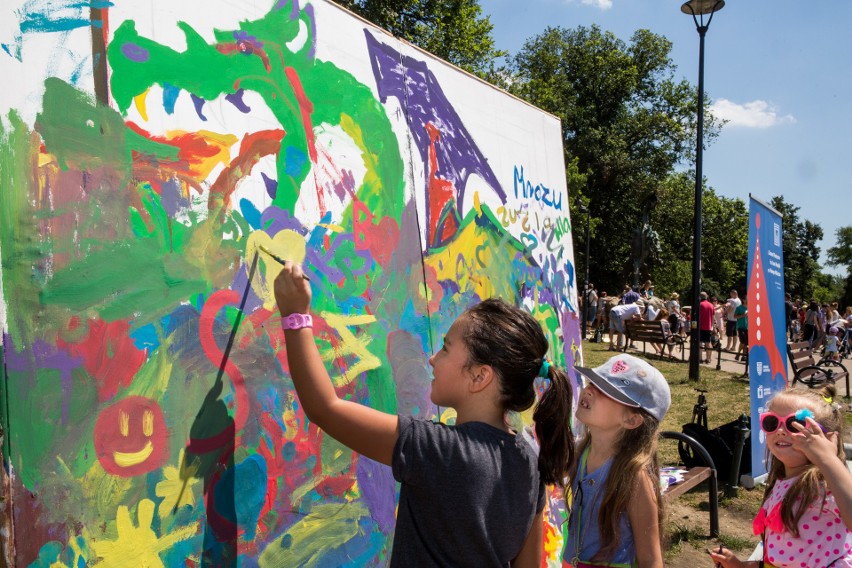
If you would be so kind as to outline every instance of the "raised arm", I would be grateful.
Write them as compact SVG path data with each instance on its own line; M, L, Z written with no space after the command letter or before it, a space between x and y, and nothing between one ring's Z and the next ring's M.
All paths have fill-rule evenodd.
M397 416L384 413L352 401L343 400L338 397L316 345L312 327L285 331L286 348L291 377L303 409L307 417L329 435L362 455L387 465L391 463L392 453L399 435ZM287 262L275 280L274 290L276 301L282 318L294 313L308 314L311 298L310 284L304 277L300 266Z
M844 462L836 455L837 449L836 432L823 433L817 422L809 417L805 419L807 428L795 422L795 426L801 433L790 436L793 448L801 452L813 463L817 466L824 477L829 490L833 495L841 517L846 527L852 531L852 475Z

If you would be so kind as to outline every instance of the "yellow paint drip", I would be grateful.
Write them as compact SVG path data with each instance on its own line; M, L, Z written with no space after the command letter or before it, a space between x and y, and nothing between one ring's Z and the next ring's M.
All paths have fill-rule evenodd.
M133 98L134 103L143 120L147 123L148 119L146 101L148 93L150 89L149 89Z

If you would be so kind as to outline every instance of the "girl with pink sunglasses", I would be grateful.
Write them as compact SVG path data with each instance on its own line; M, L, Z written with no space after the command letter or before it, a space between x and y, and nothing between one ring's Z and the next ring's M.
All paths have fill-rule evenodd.
M801 568L852 567L852 475L846 467L842 436L843 418L839 407L833 403L835 388L829 385L820 390L792 389L777 394L768 404L768 411L760 415L760 427L771 455L769 473L762 506L753 524L755 535L761 535L763 543L763 560L759 562L743 562L723 546L719 552L711 551L710 555L715 562L725 568L754 567Z

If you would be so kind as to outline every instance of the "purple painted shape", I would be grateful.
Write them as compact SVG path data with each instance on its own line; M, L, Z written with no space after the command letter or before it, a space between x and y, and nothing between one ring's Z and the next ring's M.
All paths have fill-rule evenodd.
M3 351L3 358L7 368L16 371L32 371L34 367L33 367L31 359L26 357L22 354L20 356L16 351L12 337L5 332L3 335L3 343L2 347Z
M63 350L42 340L36 340L28 354L26 348L19 356L15 351L14 343L8 334L4 334L3 355L7 368L15 371L28 373L34 378L38 368L59 370L60 376L60 382L63 395L63 400L61 412L61 425L68 424L69 407L73 384L72 371L83 365L82 357L74 357Z
M206 101L202 98L194 94L190 94L191 98L196 110L197 114L201 120L206 121L208 120L204 115L202 111L204 105Z
M378 41L365 29L366 40L379 96L383 103L391 96L395 97L404 105L406 119L424 164L428 164L430 143L426 125L431 124L440 130L441 139L436 145L437 169L442 178L451 182L457 191L456 207L459 218L463 218L462 203L467 180L472 173L477 173L488 183L505 204L506 195L487 160L470 135L458 114L446 97L433 73L429 70L425 62L401 54L391 47ZM424 173L427 189L429 172L428 167Z
M373 263L369 249L355 250L355 255L363 259L362 268L356 269L351 258L344 256L337 258L336 253L341 244L354 241L354 235L350 234L339 234L331 243L327 250L309 246L306 250L304 265L312 269L323 276L329 283L337 283L350 276L362 276L369 273ZM348 269L348 274L342 270L343 266Z
M356 469L359 489L373 519L384 534L390 534L395 524L395 512L396 502L395 483L390 466L389 467L362 456L358 458Z
M424 352L423 342L412 332L405 330L399 330L388 333L386 353L390 364L398 402L397 414L416 416L423 418L428 418L435 415L436 407L430 398L431 386L431 374L428 361L428 354Z
M314 59L316 54L316 43L317 39L316 20L313 5L309 4L305 8L304 10L310 21L310 31L311 47L308 53L309 60ZM295 4L297 0L294 0L294 6Z
M148 50L133 43L127 42L121 45L121 53L130 60L139 63L143 63L149 60L150 55Z
M294 20L298 19L300 10L299 0L293 0L292 2L290 18ZM278 6L280 6L283 4L284 0L280 0Z
M288 211L273 205L266 208L261 215L261 226L266 233L273 236L282 230L289 229L303 235L307 233L306 229L298 219L290 215Z
M268 177L265 173L261 172L262 179L263 179L266 191L270 198L274 199L277 195L278 181Z
M351 170L343 169L341 171L341 180L334 183L334 192L337 197L342 200L345 200L347 196L355 194L355 181L354 176Z
M225 99L232 104L241 112L245 114L249 113L251 109L242 99L244 93L244 89L239 89L234 93L226 95Z
M573 400L576 404L579 394L579 382L574 367L580 363L575 356L581 348L581 324L577 312L565 310L562 315L562 320L561 325L563 333L565 365L565 369L571 381Z
M177 212L189 206L189 200L183 194L180 183L177 179L173 178L162 183L160 191L161 199L161 203L168 215L170 219L175 217Z
M248 274L251 264L251 259L246 259L246 262L236 274L232 281L231 289L237 292L241 298L248 284ZM243 312L244 315L249 315L264 304L251 287L249 285L248 294ZM258 278L257 273L254 278Z

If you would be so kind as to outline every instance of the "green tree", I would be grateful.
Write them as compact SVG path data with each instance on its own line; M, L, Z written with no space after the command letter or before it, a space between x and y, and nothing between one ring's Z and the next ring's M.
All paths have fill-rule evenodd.
M744 292L747 281L748 229L748 213L745 203L740 199L733 199L717 195L712 188L705 188L703 193L702 254L702 289L723 298L732 287ZM662 249L659 260L650 264L656 287L662 293L677 292L689 299L692 282L692 264L694 179L691 173L683 172L668 177L658 191L658 204L652 216L653 225L661 227L661 243Z
M770 201L770 205L783 215L782 247L784 258L785 286L790 293L800 297L806 301L813 296L818 286L817 278L821 274L818 260L821 250L817 244L823 237L823 230L819 225L808 220L800 220L799 213L800 208L785 201L784 196L775 196Z
M482 78L495 79L500 76L496 61L505 56L507 52L496 49L492 36L493 26L488 16L483 16L478 0L333 0L338 4L352 11L396 36L406 40L421 48Z
M630 240L634 230L641 222L644 205L652 202L661 182L673 172L676 165L694 156L696 92L687 82L674 80L675 68L670 58L671 41L645 30L637 30L628 44L597 26L581 27L574 29L553 27L528 40L511 62L511 92L561 118L567 163L576 159L579 173L587 177L581 200L589 202L592 216L609 230L594 233L591 245L593 281L610 288L627 280L632 271ZM706 140L712 140L717 134L719 125L708 113L705 117ZM653 226L662 237L661 227Z
M852 306L852 226L845 226L837 229L835 233L836 237L836 246L832 247L827 250L828 264L832 266L846 267L847 275L843 277L844 283L842 287L842 294L839 301L843 306Z
M835 233L837 241L836 246L831 247L827 250L828 264L832 266L845 266L848 270L852 269L852 226L845 226L837 229Z

